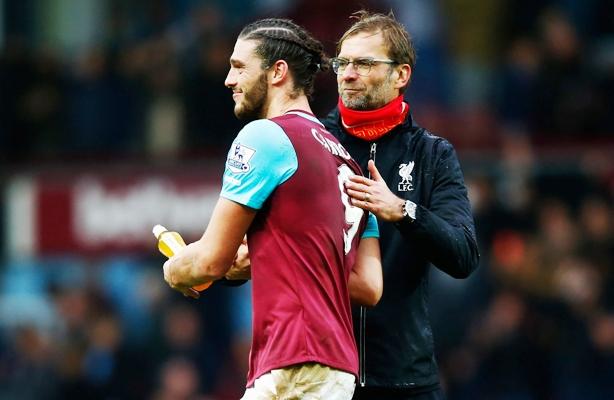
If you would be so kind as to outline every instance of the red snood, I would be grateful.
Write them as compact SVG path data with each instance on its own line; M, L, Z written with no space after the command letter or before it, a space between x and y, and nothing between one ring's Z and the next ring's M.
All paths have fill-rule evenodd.
M404 121L409 110L409 105L403 101L403 96L401 95L396 98L384 106L378 109L365 111L359 111L350 109L345 107L340 97L338 103L338 108L340 112L342 125L347 132L352 135L367 141L375 141Z

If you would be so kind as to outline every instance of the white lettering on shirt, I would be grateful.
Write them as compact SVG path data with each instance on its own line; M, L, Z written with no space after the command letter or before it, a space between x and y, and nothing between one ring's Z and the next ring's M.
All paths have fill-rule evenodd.
M334 155L337 155L347 160L351 159L350 155L341 144L335 142L325 137L315 129L311 128L311 132L314 138L327 150Z

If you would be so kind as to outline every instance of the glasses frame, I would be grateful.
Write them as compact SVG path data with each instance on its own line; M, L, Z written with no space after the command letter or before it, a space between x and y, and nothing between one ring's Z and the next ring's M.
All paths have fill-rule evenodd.
M355 72L360 76L368 76L374 65L381 64L387 64L391 65L398 64L396 61L388 59L379 59L368 57L361 57L350 60L343 58L335 57L330 59L331 66L334 73L338 75L343 74L345 70L350 64L354 64L353 67ZM356 61L367 61L368 70L362 73L359 71L360 67L356 67ZM347 62L345 66L341 68L340 61Z

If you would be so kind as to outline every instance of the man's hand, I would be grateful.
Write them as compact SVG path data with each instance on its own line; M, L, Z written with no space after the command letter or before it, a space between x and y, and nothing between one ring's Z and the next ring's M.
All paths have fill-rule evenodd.
M346 190L351 199L352 204L360 208L371 212L378 218L385 221L394 222L401 220L403 216L402 212L403 208L404 200L396 196L387 186L376 167L374 161L369 160L368 165L368 169L373 179L358 175L351 176L349 181L345 184Z
M180 292L187 297L191 297L197 299L200 297L199 292L191 287L179 284L173 281L173 272L171 258L164 263L163 267L164 279L171 288Z
M249 253L247 243L245 237L238 250L232 265L224 277L228 280L247 280L251 279L251 262L249 257Z

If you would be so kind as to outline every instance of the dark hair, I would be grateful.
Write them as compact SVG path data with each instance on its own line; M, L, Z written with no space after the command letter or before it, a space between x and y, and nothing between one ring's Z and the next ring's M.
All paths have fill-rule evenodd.
M361 32L376 33L381 32L388 51L388 55L391 59L400 64L408 64L413 72L416 62L416 51L411 37L403 25L396 20L392 11L387 15L379 13L371 13L365 10L361 10L352 14L351 18L358 19L343 35L338 42L337 47L337 54L338 54L344 41L348 38Z
M294 80L294 92L301 91L309 97L313 92L315 76L318 71L328 70L328 59L323 51L323 45L303 28L288 19L269 18L256 21L247 25L239 35L240 39L261 41L256 48L256 53L262 60L262 67L266 69L273 65L278 60L285 60Z

